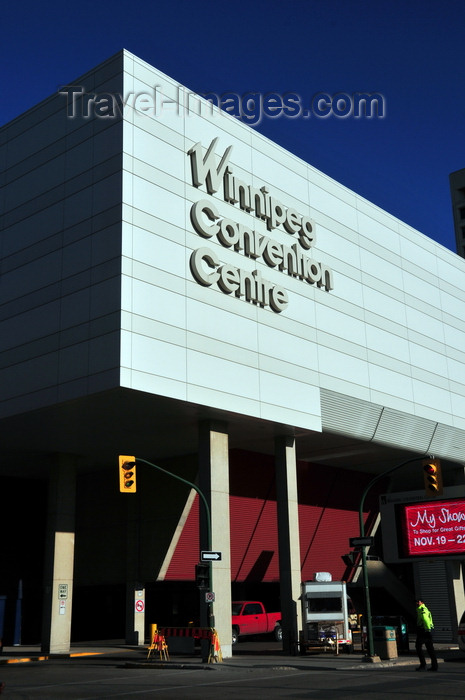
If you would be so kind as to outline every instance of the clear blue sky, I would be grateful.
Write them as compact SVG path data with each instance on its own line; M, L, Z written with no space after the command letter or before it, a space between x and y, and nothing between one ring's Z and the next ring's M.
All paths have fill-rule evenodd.
M450 172L465 167L465 2L461 0L240 0L130 0L65 2L56 0L6 2L1 6L0 51L2 69L0 123L4 124L124 47L190 89L201 93L292 92L307 100L317 93L382 93L387 111L384 119L324 118L264 118L256 129L311 164L450 249L455 250L448 177Z

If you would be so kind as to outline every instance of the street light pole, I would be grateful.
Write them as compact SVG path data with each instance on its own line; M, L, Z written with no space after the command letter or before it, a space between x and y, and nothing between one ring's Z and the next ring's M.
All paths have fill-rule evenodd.
M373 629L372 628L371 609L367 565L367 547L362 545L362 567L364 591L368 650L368 657L374 657ZM363 508L366 496L373 485L378 481L395 471L408 464L425 458L425 454L420 457L412 458L376 476L369 482L362 495L359 508L359 515L360 537L365 537L365 528L363 516Z
M204 494L197 485L167 470L144 459L143 458L135 457L136 461L142 462L184 483L194 489L198 494L204 505L205 511L207 530L207 545L209 551L212 547L212 534L210 509ZM214 627L213 602L208 603L209 609L209 618L211 627ZM209 581L209 590L212 591L212 567L211 562L208 563Z
M197 485L159 466L139 457L135 457L136 461L142 462L188 485L196 491L204 504L207 523L207 529L208 549L211 550L212 544L211 518L208 503L203 493Z

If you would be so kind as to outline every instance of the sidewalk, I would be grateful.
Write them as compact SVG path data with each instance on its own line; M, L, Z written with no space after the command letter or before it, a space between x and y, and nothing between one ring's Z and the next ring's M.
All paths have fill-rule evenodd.
M169 661L162 660L154 654L147 660L148 646L138 647L127 645L117 640L108 640L85 643L73 644L69 654L43 655L39 646L27 646L5 647L0 657L0 665L8 664L45 662L54 659L70 659L82 657L97 656L111 657L119 665L123 665L129 668L166 669L186 669L219 670L223 669L264 668L328 671L339 670L373 671L378 669L395 668L401 666L418 666L418 661L412 644L409 653L390 660L367 659L359 652L335 654L331 652L326 652L292 656L287 655L274 649L257 653L242 653L239 649L232 657L217 663L203 663L200 654L190 656L179 654L171 655ZM465 664L465 654L459 651L457 645L449 644L435 644L439 664L450 658L463 657Z

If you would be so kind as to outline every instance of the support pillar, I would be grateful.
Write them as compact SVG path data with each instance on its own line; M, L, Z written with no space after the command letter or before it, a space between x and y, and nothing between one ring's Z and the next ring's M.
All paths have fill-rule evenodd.
M65 455L58 455L51 466L49 483L47 531L45 561L42 648L43 653L58 654L69 653L71 632L75 536L75 500L76 480L75 461L73 457Z
M210 506L211 520L211 550L221 552L221 560L212 562L212 591L216 594L213 606L214 614L214 626L218 634L223 658L230 658L232 654L231 623L231 588L229 490L229 467L228 436L226 424L217 422L204 422L200 424L199 439L199 486ZM201 502L200 507L201 519L200 546L202 550L208 550L207 528L204 510Z
M145 646L145 589L142 584L127 582L126 587L126 644L141 646Z
M295 442L293 437L283 436L275 438L276 489L277 493L278 537L281 605L283 638L283 651L291 656L297 654L298 638L298 633L301 628L301 607L299 603L301 578L300 544L298 512L297 474L296 467Z

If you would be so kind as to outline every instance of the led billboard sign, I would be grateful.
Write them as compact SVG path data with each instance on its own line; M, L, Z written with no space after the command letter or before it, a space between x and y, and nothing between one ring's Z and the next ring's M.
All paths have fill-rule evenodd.
M465 499L456 499L412 504L402 506L402 528L404 551L404 555L411 556L428 556L432 555L465 554Z

